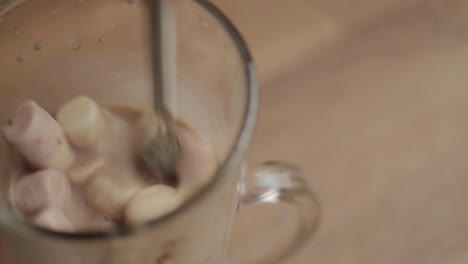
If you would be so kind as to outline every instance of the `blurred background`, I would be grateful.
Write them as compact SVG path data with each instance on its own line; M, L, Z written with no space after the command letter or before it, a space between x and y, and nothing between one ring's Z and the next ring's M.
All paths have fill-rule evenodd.
M249 44L258 65L262 96L260 119L250 153L251 164L267 159L279 159L296 163L303 169L313 188L319 193L324 209L324 217L318 234L306 247L285 263L290 264L318 263L373 264L421 264L440 263L455 264L468 262L468 191L468 73L468 1L448 0L360 0L356 1L336 0L269 0L214 0L240 29ZM248 236L247 232L236 231L235 238ZM264 223L264 218L259 220L251 219L249 224Z

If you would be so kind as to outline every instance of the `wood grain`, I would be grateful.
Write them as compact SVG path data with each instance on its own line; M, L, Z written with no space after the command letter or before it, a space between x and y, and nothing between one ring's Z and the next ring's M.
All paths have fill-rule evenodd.
M240 30L250 46L258 64L260 81L266 86L281 80L299 70L308 66L312 58L332 50L333 46L348 35L366 25L384 16L389 16L398 11L412 6L421 0L382 0L378 1L366 0L353 1L341 0L291 0L286 2L282 0L271 0L267 1L257 0L214 0L213 2L219 6Z
M262 112L251 153L251 163L266 159L279 159L298 163L309 177L311 184L320 194L325 212L322 225L317 237L298 254L286 262L291 264L316 263L421 263L466 263L468 240L468 211L465 204L468 197L468 164L466 160L468 152L468 78L465 70L468 65L468 38L466 34L468 27L468 3L463 1L424 1L404 8L363 25L343 38L326 53L310 57L308 65L274 85L263 87ZM260 219L257 224L262 225L266 220Z

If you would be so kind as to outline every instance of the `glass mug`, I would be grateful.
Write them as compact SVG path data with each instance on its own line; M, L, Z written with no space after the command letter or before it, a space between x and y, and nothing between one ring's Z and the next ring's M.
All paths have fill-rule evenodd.
M257 166L247 177L243 161L256 121L258 94L254 67L248 50L239 33L222 13L208 1L173 0L176 13L177 41L177 95L178 115L210 139L218 147L221 163L211 183L172 213L139 226L123 228L101 232L69 234L50 231L32 225L13 214L8 194L10 181L8 174L11 152L3 137L0 142L0 239L8 252L15 256L14 263L31 264L178 264L276 263L299 247L317 227L320 211L316 198L308 188L298 169L290 165L277 162L268 162ZM81 94L87 95L104 104L135 106L153 106L148 9L144 1L104 0L0 1L0 120L5 120L14 107L23 100L33 99L51 113L66 100ZM242 248L260 247L264 252L250 259L240 256L229 257L230 232L238 208L269 204L272 210L284 210L281 204L294 208L294 216L288 215L286 226L290 233L275 237L279 243L252 238L232 246L242 253ZM283 226L275 225L270 231L277 233ZM273 244L266 249L265 242Z

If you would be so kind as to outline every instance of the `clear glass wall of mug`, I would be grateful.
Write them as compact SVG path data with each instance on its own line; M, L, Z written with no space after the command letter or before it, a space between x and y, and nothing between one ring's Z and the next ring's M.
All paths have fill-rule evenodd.
M276 263L301 245L316 228L319 216L319 206L303 180L299 170L293 166L276 162L269 162L244 171L243 160L255 124L257 108L257 89L254 69L249 52L239 34L222 13L208 1L173 0L177 16L178 114L194 127L209 137L218 148L222 162L211 183L178 210L164 217L137 227L98 233L65 234L41 229L29 224L12 213L8 195L10 179L8 175L11 153L4 139L0 139L0 244L22 264L201 264L254 263ZM148 10L146 1L106 0L65 0L19 1L0 0L0 122L4 121L15 106L23 100L32 99L53 113L66 99L82 94L89 96L105 104L117 104L140 107L152 105L151 59L148 29ZM256 206L269 203L272 210L283 210L281 203L297 209L284 226L287 232L276 238L279 243L266 242L260 237L248 237L239 245L229 245L229 234L237 212L248 206ZM237 252L248 247L261 247L259 254L251 259L241 256L230 256L230 247L235 247ZM275 233L283 227L275 226ZM265 219L266 226L272 219Z

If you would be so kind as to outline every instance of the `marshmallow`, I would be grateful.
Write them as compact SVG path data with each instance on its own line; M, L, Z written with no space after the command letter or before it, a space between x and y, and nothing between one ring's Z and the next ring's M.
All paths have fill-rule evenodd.
M82 184L89 180L89 178L95 174L104 164L104 159L101 157L92 157L88 158L83 162L71 168L68 173L69 180L74 184Z
M125 207L124 212L127 223L132 224L139 224L144 223L162 216L176 209L181 204L182 200L174 188L164 185L155 185L146 188L137 194L131 199L128 202Z
M61 170L67 169L73 161L73 154L71 149L61 128L55 120L43 109L36 103L29 100L21 104L16 110L12 116L8 121L7 125L3 127L2 132L7 140L24 158L34 166L41 169L51 168Z
M43 228L55 231L62 232L73 232L74 230L73 226L69 218L64 214L62 210L55 208L51 207L43 210L33 219L33 223Z
M119 181L110 174L96 174L89 184L88 192L88 200L99 210L117 220L121 215L122 209L126 202L142 189L141 185L137 182L123 181Z
M90 98L83 96L79 96L62 106L59 110L56 116L58 122L62 127L73 145L82 149L89 148L95 146L103 136L104 119L100 107Z
M180 155L176 165L176 169L179 181L178 190L184 195L191 195L209 182L212 178L219 164L213 144L199 135L191 128L184 124L179 122L177 127L177 131L180 147Z
M49 207L63 208L69 200L71 193L70 187L66 176L63 172L51 169L41 171L28 175L23 176L22 178L13 185L12 193L14 206L21 212L25 214L33 214L42 209Z

